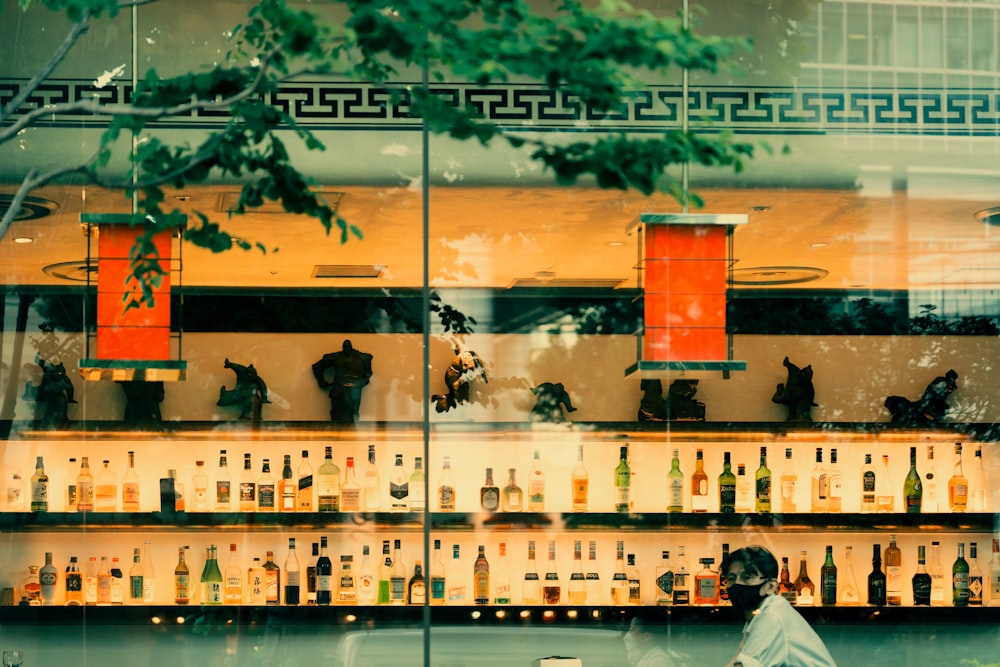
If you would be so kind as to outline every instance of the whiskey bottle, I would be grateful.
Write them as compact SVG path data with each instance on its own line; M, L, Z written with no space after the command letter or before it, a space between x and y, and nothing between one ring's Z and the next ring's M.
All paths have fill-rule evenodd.
M300 564L297 556L296 549L295 538L288 538L288 552L284 564L285 576L284 597L286 605L296 606L300 604Z
M341 503L341 511L348 512L357 512L361 511L361 487L356 478L354 457L348 456L346 460L345 477L340 489Z
M837 604L838 594L837 568L833 561L832 546L828 545L825 548L825 561L821 569L821 578L820 582L821 598L821 604L824 606L832 606Z
M731 466L731 454L727 450L724 454L723 470L718 479L719 489L719 501L721 513L735 513L736 509L736 476L733 474Z
M843 483L843 472L838 460L838 452L836 448L832 448L830 454L830 465L827 472L827 512L840 513L842 509Z
M509 565L506 552L506 542L499 542L499 557L495 567L491 567L491 582L493 590L493 596L492 600L494 605L510 605L512 602L512 591Z
M711 568L716 559L709 557L699 558L702 568L695 574L694 581L694 594L693 604L700 606L713 606L718 604L719 600L719 574Z
M912 578L912 587L913 601L915 606L929 606L931 603L931 591L932 581L926 567L926 554L924 545L918 545L918 564L916 572Z
M95 504L94 511L103 512L114 512L117 508L117 499L118 493L117 482L117 478L113 471L110 469L109 460L103 460L101 469L96 477L94 500Z
M924 467L925 472L922 486L923 490L922 507L922 512L935 513L940 511L939 503L938 482L938 477L936 473L936 465L933 445L927 445L927 457Z
M891 482L888 455L882 455L882 468L876 479L876 512L881 513L891 513L895 511L895 495L894 486Z
M270 605L281 605L281 573L280 568L274 560L274 552L269 549L266 553L266 559L264 567L265 604Z
M667 508L667 512L672 513L682 513L684 509L683 497L684 483L684 478L683 473L680 468L679 457L679 449L674 449L672 453L671 468L667 475L668 499Z
M799 606L810 606L815 605L815 586L808 574L807 569L807 552L803 549L800 553L800 569L794 584L796 591L796 604Z
M616 555L615 568L611 580L611 604L614 606L624 606L628 604L628 576L626 570L623 541L617 539L616 546Z
M545 503L545 475L540 460L540 453L538 449L534 450L532 467L529 474L528 491L527 511L532 512L543 512Z
M771 472L767 465L767 453L766 446L760 446L760 463L758 468L755 473L755 511L759 513L769 513L772 509L772 495Z
M266 572L262 565L259 557L254 557L251 565L248 569L247 577L246 590L244 597L245 604L253 606L262 606L266 605L266 585L265 578Z
M480 492L481 506L484 511L491 512L496 512L499 508L500 495L498 487L494 484L493 477L493 469L487 466L486 471L486 478Z
M790 579L790 574L788 557L781 557L781 566L778 585L778 594L785 598L790 604L795 604L797 600L796 588Z
M271 474L269 458L264 458L262 464L262 470L261 475L257 481L257 512L274 512L276 508L276 488L275 481Z
M58 579L57 570L53 564L53 556L52 552L45 552L45 563L39 570L40 598L43 605L50 606L55 604L56 600L56 590Z
M144 577L143 568L141 562L141 549L137 547L133 549L133 563L129 571L128 602L131 605L139 605L143 603L144 599Z
M403 455L398 453L395 456L395 463L392 470L389 481L389 489L390 503L389 510L393 512L405 512L409 510L409 475L406 471L403 462Z
M902 557L901 552L896 543L896 535L890 535L890 542L884 553L884 558L886 585L886 606L900 606L902 602L903 579L902 574Z
M876 510L876 472L872 462L872 456L869 452L864 455L864 464L861 470L861 487L860 510L863 513L874 513Z
M655 602L657 606L671 606L673 599L673 569L670 563L670 552L666 550L661 552L661 562L656 568L655 572L656 590L656 598Z
M407 586L406 568L402 560L401 553L401 540L395 539L393 545L393 553L392 562L389 579L389 604L394 605L405 605L406 601Z
M916 468L916 446L910 446L910 467L904 482L903 495L905 510L908 513L920 513L922 509L923 488L919 474Z
M816 452L815 465L811 474L811 511L814 513L822 513L828 511L828 474L823 463L823 453L821 447L817 447Z
M983 606L983 575L978 563L977 542L971 542L969 546L969 556L968 560L969 572L969 606ZM42 577L44 586L44 572Z
M596 552L597 546L596 540L589 540L589 547L587 574L585 575L587 588L587 600L590 605L599 605L604 604L605 592L600 582L599 571Z
M628 580L628 604L636 606L641 605L641 578L639 569L636 563L636 555L629 553L626 558L626 572Z
M490 571L488 562L485 555L485 545L478 545L478 554L473 567L474 599L475 604L480 605L484 605L489 604L490 596Z
M217 557L216 545L212 544L206 551L206 563L202 574L201 583L201 598L200 602L202 605L217 606L224 604L223 580L221 571L218 564Z
M708 477L704 468L704 458L703 449L696 449L696 457L695 470L691 477L691 488L692 492L691 511L697 513L703 513L708 511Z
M309 460L309 454L308 450L301 450L301 456L302 460L297 471L298 476L297 497L297 511L302 512L313 512L313 470Z
M367 466L362 481L362 491L363 507L366 512L376 512L380 510L381 506L381 490L378 471L376 464L375 444L368 445L368 457Z
M689 605L691 600L690 581L690 576L685 555L685 546L678 546L678 552L677 561L674 570L673 605Z
M537 605L541 604L541 589L539 577L537 569L535 544L535 540L529 540L528 545L528 556L522 588L522 600L524 605Z
M36 456L36 462L35 471L30 481L30 510L33 512L48 512L48 489L49 479L44 469L43 456Z
M523 493L521 487L518 486L516 480L516 468L509 468L509 477L507 485L503 489L501 497L501 508L503 512L521 512L523 509Z
M754 498L753 485L746 472L746 465L742 463L737 465L737 473L735 477L735 512L743 514L752 512L754 505Z
M954 448L955 452L955 461L953 475L949 480L948 487L949 510L952 512L965 512L968 504L968 481L963 472L962 457L962 444L956 443Z
M631 490L631 471L628 459L628 445L620 446L620 457L619 462L614 471L614 511L621 513L626 513L630 512L632 507Z
M41 592L39 572L39 566L35 565L29 565L27 569L27 573L21 583L20 590L21 600L19 604L26 604L30 606L41 606Z
M377 597L376 604L383 605L389 604L390 600L390 581L392 569L392 560L390 552L390 540L383 540L382 549L382 558L378 572Z
M957 557L952 566L952 598L954 607L965 607L969 606L970 593L970 570L968 562L965 559L964 543L959 542L957 546L958 552Z
M561 598L561 587L558 574L556 560L556 547L555 540L549 540L548 545L548 559L547 570L545 574L542 590L543 603L546 605L556 605L560 604Z
M446 569L443 558L440 539L435 539L433 545L433 560L429 567L430 585L430 604L437 606L446 604L447 600L447 578ZM365 548L365 554L367 554L367 545Z
M423 571L422 562L417 558L414 567L414 573L408 584L408 604L423 606L426 601L426 583Z
M882 569L881 548L879 544L873 544L873 550L872 571L868 576L868 605L885 606L887 594L887 579Z
M329 606L332 602L332 563L328 555L327 548L327 536L321 536L320 548L320 552L316 562L316 603L320 606Z
M84 604L83 593L83 579L80 571L78 567L78 561L76 556L71 556L70 562L65 571L64 583L65 589L65 603L69 606L80 606Z
M839 587L841 589L840 598L840 604L847 606L855 606L860 604L860 595L857 587L853 563L853 550L850 545L845 548L845 572L843 580L844 585Z
M793 459L793 451L791 447L787 447L785 451L785 464L780 478L781 500L781 510L785 513L794 513L798 511L797 506L798 478Z
M414 461L414 468L409 478L408 485L409 494L408 501L409 510L415 512L423 512L426 505L426 480L423 465L423 457L417 456Z
M579 444L577 462L571 474L571 508L573 512L586 512L588 509L589 495L589 475L584 463L583 452L583 446Z
M340 470L333 461L332 454L332 446L325 446L324 453L324 460L317 471L317 510L321 513L340 512Z
M209 511L208 476L205 470L203 459L196 461L196 469L192 479L192 500L191 511L196 512L204 512Z
M932 581L931 586L931 606L942 606L946 604L946 598L947 582L943 566L940 559L940 543L937 541L932 541L931 546L931 557L928 566L929 573Z
M438 488L438 509L442 512L452 512L456 510L455 485L450 463L450 457L446 456L443 459L440 482Z
M378 582L374 571L371 564L370 553L370 547L366 543L363 547L361 564L356 577L356 582L358 603L362 605L376 605L378 596Z
M989 603L990 607L1000 606L1000 539L992 538L992 558L990 562Z
M220 452L218 469L215 476L215 486L214 509L218 512L227 512L232 510L232 478L228 468L228 463L227 450L223 449Z
M568 600L571 605L576 605L581 606L587 604L587 587L585 575L583 570L582 553L582 545L581 540L574 540L573 564L567 591L568 595Z
M190 576L190 571L186 563L185 554L186 546L178 548L178 563L174 570L174 598L175 604L182 605L186 605L190 603L191 599ZM100 574L98 574L98 598L100 598Z
M312 606L317 605L317 564L319 556L319 542L312 542L311 557L306 568L306 604Z
M342 554L340 557L340 570L338 582L338 589L336 598L338 604L347 605L353 605L357 603L357 589L356 578L353 569L353 556L348 554Z
M229 557L224 576L223 602L227 605L238 605L242 603L243 595L243 581L242 572L237 553L237 546L234 542L229 544Z
M256 479L251 468L251 453L244 453L244 467L240 477L239 488L239 511L244 512L252 512L257 508Z
M297 482L293 476L293 472L291 464L291 456L286 453L283 457L282 477L278 484L277 498L278 510L282 512L297 512Z

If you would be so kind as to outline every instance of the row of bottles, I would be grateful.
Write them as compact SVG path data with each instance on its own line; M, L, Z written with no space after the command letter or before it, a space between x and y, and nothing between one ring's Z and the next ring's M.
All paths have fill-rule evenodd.
M358 562L353 554L340 554L337 566L329 554L327 537L322 535L302 567L294 538L290 538L282 566L270 549L263 560L256 555L248 565L239 556L236 544L230 544L225 566L220 565L216 544L207 546L200 578L188 566L188 547L179 547L172 579L172 601L179 605L424 605L545 605L601 606L650 605L727 605L726 583L721 569L730 547L723 543L718 560L714 555L698 558L699 568L690 568L683 544L664 551L655 567L642 567L634 553L626 553L624 540L616 540L614 567L606 571L597 559L597 541L573 540L570 573L566 578L566 563L557 558L557 540L548 540L546 552L538 552L535 539L528 540L524 568L516 572L509 561L506 542L501 542L496 553L487 554L486 545L479 545L472 565L462 559L460 544L445 552L440 539L434 540L429 569L417 558L410 567L404 560L401 539L383 540L380 559L364 544ZM1000 541L992 539L992 561L980 567L977 542L957 544L957 555L949 570L943 566L939 541L918 545L915 562L906 563L893 534L886 548L874 543L871 573L859 580L855 577L853 547L848 545L837 563L829 545L816 582L810 577L807 551L801 550L798 577L791 579L788 556L782 557L777 591L798 606L866 605L899 606L912 600L913 605L1000 606ZM136 547L127 573L117 557L92 557L83 573L72 555L62 578L53 564L53 552L46 552L43 567L32 565L20 587L21 604L113 605L155 604L155 577L148 540L142 550Z
M259 512L421 512L427 505L427 480L421 456L415 457L412 469L406 467L403 454L395 454L387 485L383 485L375 460L375 445L369 445L367 466L360 476L356 471L354 457L347 457L344 474L334 462L332 447L327 445L323 462L313 473L308 450L304 450L294 472L291 455L284 455L280 473L272 473L270 459L264 458L258 473L248 452L244 454L242 471L237 477L229 472L227 451L221 449L218 466L211 476L200 459L186 495L185 485L172 469L160 482L160 506L143 508L140 502L140 479L135 467L135 452L129 452L127 470L119 479L105 458L96 474L91 473L88 456L82 457L78 474L67 481L64 507L67 511L136 512L145 509L197 512L224 511ZM722 472L713 480L706 471L703 450L697 448L695 469L688 477L680 468L679 451L675 448L666 477L667 505L655 508L635 507L635 474L627 445L620 447L619 460L611 475L602 476L613 489L611 506L596 507L590 501L590 478L581 444L569 479L571 512L603 511L626 512L640 511L748 513L843 512L845 472L838 458L838 448L830 449L827 463L822 446L815 449L815 464L809 473L809 502L804 504L799 490L806 482L790 446L785 448L783 471L776 477L768 466L767 446L760 447L759 466L749 475L746 464L737 464L734 472L730 452L725 451ZM935 472L934 445L927 445L927 458L918 466L917 447L910 447L910 468L902 484L892 481L887 454L876 467L869 452L857 473L859 479L857 505L861 512L989 512L989 487L983 469L981 447L976 447L972 477L964 475L962 444L954 444L954 470L945 483ZM546 476L538 449L535 453L525 488L519 485L516 468L509 468L506 485L497 486L492 468L487 468L477 505L485 512L546 512ZM25 504L23 492L9 475L5 495L7 511L50 511L49 480L40 455L30 482L30 504ZM458 510L458 496L449 456L444 457L431 510L445 512Z

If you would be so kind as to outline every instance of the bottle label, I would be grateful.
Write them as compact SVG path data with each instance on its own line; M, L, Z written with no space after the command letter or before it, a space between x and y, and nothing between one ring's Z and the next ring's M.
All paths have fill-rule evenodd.
M253 482L241 482L239 486L239 497L241 502L247 502L252 503L256 501L256 484Z
M216 499L218 504L229 504L231 501L231 482L228 480L221 480L216 482Z
M931 578L925 574L924 576L917 575L913 577L913 596L915 604L929 605L931 596Z
M678 511L683 507L683 479L671 479L669 486L669 495L670 499L669 503L669 507Z
M720 484L720 510L723 512L733 512L734 510L736 493L735 484Z
M122 488L123 494L123 503L126 505L131 504L135 505L139 503L140 493L139 483L131 482L129 483L124 483Z
M498 505L499 495L496 489L487 489L482 492L482 507L489 511L493 511L497 509Z
M31 489L31 500L32 504L42 504L47 503L48 492L47 489L48 486L46 481L41 481L33 483Z
M178 600L182 600L187 601L190 597L190 582L189 575L185 574L175 574L175 598Z
M456 586L448 587L447 594L447 598L450 603L456 603L464 600L466 596L465 587L460 585L461 586Z
M529 490L528 497L529 505L533 508L540 508L543 506L545 497L543 481L533 480L529 482Z
M756 480L756 497L758 502L762 504L770 504L771 496L771 478L768 476Z
M275 508L275 488L273 484L258 484L258 506L261 508Z
M360 487L356 488L341 488L341 495L342 511L360 511L361 497L361 492Z
M704 600L713 600L717 595L716 579L711 576L699 577L697 583L698 593L698 597Z
M885 570L886 574L886 586L887 594L893 594L897 596L901 594L903 584L902 581L902 568L899 566L886 566Z
M290 571L286 570L286 585L296 587L300 587L300 573L298 570Z
M313 484L313 479L312 475L307 475L299 478L298 487L300 491L304 489L311 489Z
M55 585L57 581L57 574L55 570L50 571L46 571L43 567L39 574L39 578L41 586L48 586Z
M447 595L445 578L439 577L433 577L431 581L431 599L441 601L445 600Z
M316 587L317 591L323 591L328 592L332 591L332 575L317 575L316 580Z
M409 495L408 484L408 480L407 482L397 483L390 483L390 496L397 500L403 500ZM393 507L405 506L405 504L401 505L393 502Z
M222 604L223 598L223 590L221 582L206 582L205 587L205 595L204 604L208 604L213 605L218 604Z
M405 595L405 579L402 577L390 577L390 600L403 600Z
M66 574L65 583L65 588L67 592L78 592L82 591L82 586L83 584L81 574L72 572Z
M671 600L673 595L674 579L674 574L669 570L660 574L656 577L657 593L657 600L662 601Z
M812 588L804 587L799 591L797 592L796 599L796 604L801 605L808 605L806 606L814 605L814 592Z
M953 574L953 584L954 600L956 604L963 602L968 602L970 592L969 587L970 582L968 572L959 572Z
M455 511L455 501L454 488L450 486L441 486L439 489L439 509L442 511Z
M426 596L426 587L424 581L416 581L410 588L410 604L419 605L424 604Z
M974 601L980 605L982 602L983 584L981 576L974 576L970 575L969 580L969 596L970 602ZM42 584L45 583L43 574Z

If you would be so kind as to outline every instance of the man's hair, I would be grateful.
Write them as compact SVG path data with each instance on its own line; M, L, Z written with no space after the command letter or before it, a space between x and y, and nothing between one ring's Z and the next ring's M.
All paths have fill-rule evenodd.
M721 563L720 572L725 576L731 564L735 562L741 563L744 570L750 574L757 574L769 579L777 579L779 572L777 560L768 550L761 546L754 545L741 548L733 552Z

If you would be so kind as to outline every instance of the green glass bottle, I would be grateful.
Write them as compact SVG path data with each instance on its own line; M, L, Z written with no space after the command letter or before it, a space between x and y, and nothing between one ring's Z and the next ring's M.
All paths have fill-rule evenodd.
M958 554L952 568L953 594L953 605L956 607L965 607L969 606L970 591L969 585L970 581L970 567L964 556L965 544L960 542L958 545Z
M679 451L674 448L671 464L671 468L668 474L668 490L669 496L667 510L670 513L679 513L683 512L684 475L680 469L679 460Z
M916 468L916 447L910 446L910 466L909 471L905 479L903 492L906 511L908 513L920 513L922 508L922 498L923 492L921 480Z
M628 445L620 447L620 460L615 469L614 483L615 487L615 512L631 512L631 473L628 461Z
M736 478L732 471L730 451L724 453L723 471L719 476L719 491L720 513L735 513L736 493Z
M834 563L832 553L832 546L828 545L825 548L826 555L824 564L821 568L821 604L824 606L832 606L836 604L837 600L837 569Z
M756 485L756 489L755 511L760 512L767 513L771 512L771 470L767 467L766 452L766 446L760 446L760 464L755 474Z

